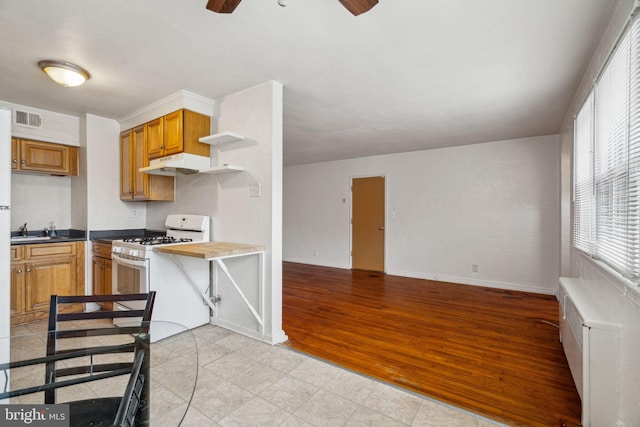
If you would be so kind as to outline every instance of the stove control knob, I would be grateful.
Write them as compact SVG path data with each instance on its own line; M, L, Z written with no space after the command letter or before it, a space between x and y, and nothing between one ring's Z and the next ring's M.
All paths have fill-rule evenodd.
M139 255L139 251L137 250L132 250L130 254L130 255L134 257L138 257Z
M122 252L122 248L120 247L113 247L112 250L113 253L120 253Z

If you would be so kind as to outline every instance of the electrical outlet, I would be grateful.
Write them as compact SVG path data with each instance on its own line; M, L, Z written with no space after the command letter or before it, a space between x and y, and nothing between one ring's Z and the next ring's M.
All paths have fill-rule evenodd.
M137 217L138 215L138 210L136 209L132 209L131 213L132 217Z
M250 188L250 197L260 197L260 185L258 184L251 184L249 190Z
M472 264L471 268L472 272L477 273L478 271L478 265L476 264Z

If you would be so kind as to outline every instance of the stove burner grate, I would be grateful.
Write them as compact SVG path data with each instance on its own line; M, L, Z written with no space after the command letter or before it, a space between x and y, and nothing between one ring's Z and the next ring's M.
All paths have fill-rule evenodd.
M156 245L178 243L191 242L194 240L190 238L177 238L169 236L155 236L153 237L141 237L127 238L123 239L124 242L133 243L137 243L143 245Z

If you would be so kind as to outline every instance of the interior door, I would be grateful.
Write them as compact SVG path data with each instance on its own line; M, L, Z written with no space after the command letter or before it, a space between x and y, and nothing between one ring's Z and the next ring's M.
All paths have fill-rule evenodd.
M357 178L352 179L352 268L376 271L384 271L385 209L385 178L380 176L375 177Z

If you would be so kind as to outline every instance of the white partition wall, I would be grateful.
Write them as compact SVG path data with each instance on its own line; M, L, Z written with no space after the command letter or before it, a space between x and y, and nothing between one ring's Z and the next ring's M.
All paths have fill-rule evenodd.
M213 119L212 133L231 131L246 137L241 141L212 147L211 161L218 165L229 164L243 167L245 171L214 175L205 173L176 176L176 202L153 203L153 209L147 208L147 228L162 228L167 214L178 212L209 215L212 221L212 240L227 242L255 244L265 247L265 328L264 340L270 343L278 343L286 340L282 325L282 106L283 88L281 84L270 81L218 99ZM237 298L237 293L221 281L219 288L221 300L216 320L220 324L235 331L259 338L259 326L245 304ZM257 297L257 282L258 268L256 260L239 259L226 261L232 274L248 286L242 290L253 303Z

